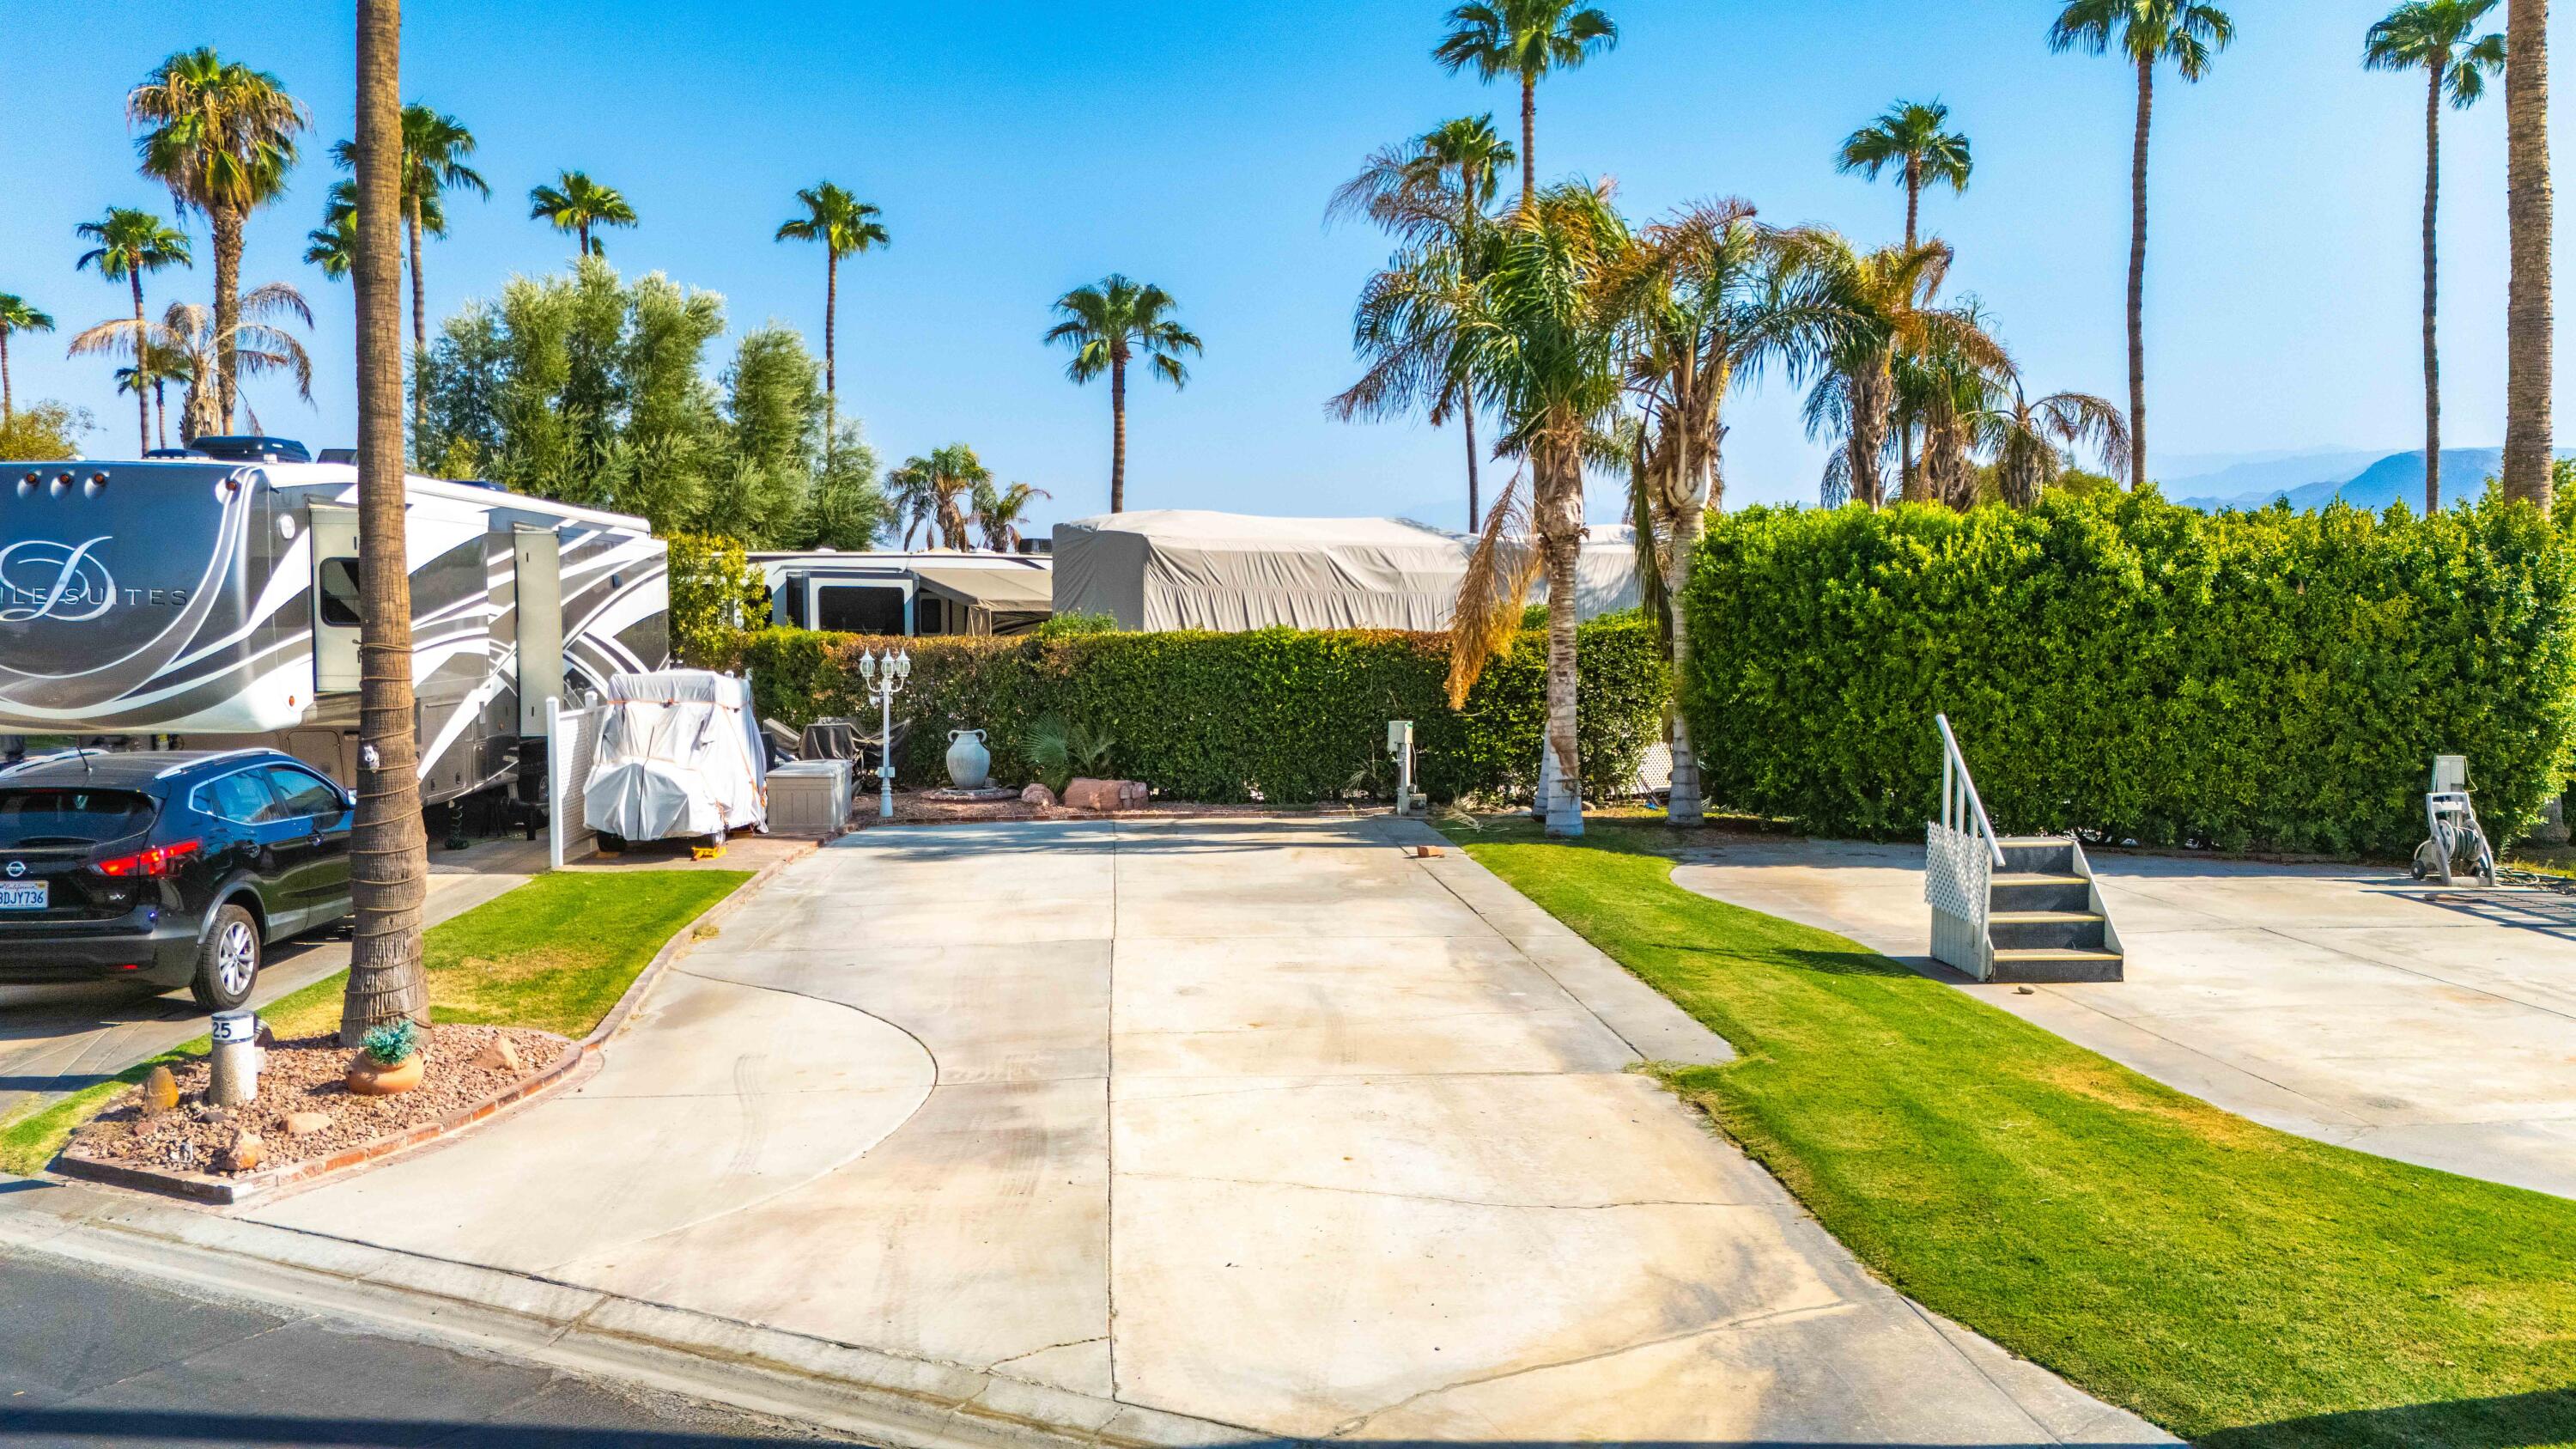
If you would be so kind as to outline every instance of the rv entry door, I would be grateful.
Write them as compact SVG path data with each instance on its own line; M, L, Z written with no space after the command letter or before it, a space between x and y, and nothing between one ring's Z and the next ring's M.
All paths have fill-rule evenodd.
M316 694L349 693L359 690L360 600L357 515L352 507L316 504L309 509L308 534L314 573L311 591Z
M552 530L521 526L514 528L517 635L516 645L519 734L523 739L543 736L547 730L546 699L563 697L563 623L559 536Z

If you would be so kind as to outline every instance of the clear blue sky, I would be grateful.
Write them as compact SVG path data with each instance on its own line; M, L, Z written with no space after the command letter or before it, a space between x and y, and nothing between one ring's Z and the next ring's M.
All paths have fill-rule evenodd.
M776 317L820 339L822 256L770 240L799 186L830 177L883 206L894 244L843 269L841 389L889 462L952 440L972 442L1001 475L1052 490L1046 520L1106 507L1106 387L1073 388L1040 340L1054 296L1114 269L1164 284L1209 345L1186 392L1139 384L1131 399L1130 504L1318 514L1414 511L1455 527L1461 466L1455 430L1331 422L1320 403L1350 378L1349 304L1386 244L1361 228L1322 229L1325 197L1373 147L1489 107L1508 126L1515 96L1432 64L1441 0L1225 6L1180 3L924 5L420 1L407 17L404 91L471 124L495 198L454 203L454 235L429 253L432 317L566 259L570 243L525 217L527 188L575 166L626 191L644 224L609 237L610 260L722 293L736 328ZM1617 50L1541 88L1539 156L1544 176L1612 174L1633 216L1703 195L1741 194L1775 222L1822 221L1871 239L1901 227L1900 190L1834 173L1840 137L1897 97L1945 99L1976 144L1972 190L1927 199L1927 224L1959 248L1955 287L1980 294L2036 385L2122 395L2129 83L2116 62L2047 52L2048 0L1942 5L1896 0L1605 0L1624 32ZM2162 473L2189 472L2195 454L2420 444L2418 273L2422 82L2359 69L2361 37L2383 0L2239 0L2240 39L2203 85L2159 90L2149 306L2151 424ZM262 382L252 395L270 429L328 445L352 436L348 295L298 260L332 174L323 149L351 130L351 5L10 0L0 6L0 281L77 328L123 309L123 291L73 271L73 224L112 204L168 205L135 170L120 97L167 52L206 43L277 73L315 108L318 132L291 195L251 222L245 280L293 279L317 302L315 409ZM2460 447L2501 441L2504 214L2501 95L2445 125L2445 438ZM1727 457L1731 501L1812 499L1821 456L1776 382L1737 403ZM22 338L12 350L19 397L60 397L98 413L94 449L122 451L129 421L101 363L64 361L59 339ZM211 286L203 266L153 281L157 299Z

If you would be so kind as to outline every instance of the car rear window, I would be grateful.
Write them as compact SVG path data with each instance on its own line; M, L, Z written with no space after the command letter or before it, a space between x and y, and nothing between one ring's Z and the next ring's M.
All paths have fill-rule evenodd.
M111 789L19 787L0 790L0 846L77 845L118 839L144 829L154 816L152 799L138 792Z

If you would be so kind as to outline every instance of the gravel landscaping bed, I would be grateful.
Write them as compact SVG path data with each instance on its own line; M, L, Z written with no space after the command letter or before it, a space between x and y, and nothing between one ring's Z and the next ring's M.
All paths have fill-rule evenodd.
M137 1087L75 1134L70 1149L96 1159L137 1167L204 1173L231 1170L224 1158L245 1128L259 1137L261 1170L322 1157L421 1125L431 1124L548 1070L575 1046L562 1036L534 1029L436 1024L425 1036L426 1076L417 1088L394 1096L370 1097L350 1093L343 1081L355 1052L339 1044L336 1034L281 1040L266 1049L255 1101L226 1111L204 1102L210 1068L202 1058L173 1065L180 1101L173 1110L147 1116ZM496 1038L506 1039L517 1054L518 1070L474 1065ZM290 1131L289 1116L318 1113L330 1119L324 1126L305 1119L306 1132Z

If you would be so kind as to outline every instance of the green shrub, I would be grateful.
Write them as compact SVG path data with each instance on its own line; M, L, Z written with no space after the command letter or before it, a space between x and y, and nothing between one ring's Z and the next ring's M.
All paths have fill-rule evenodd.
M1060 638L882 640L790 630L770 630L749 639L743 656L762 716L799 726L819 716L876 717L852 664L859 650L899 642L915 660L911 681L895 708L914 728L896 767L906 784L942 783L949 729L986 728L997 780L1024 782L1050 773L1027 756L1032 727L1049 714L1097 739L1113 740L1116 768L1174 798L1218 802L1306 803L1339 797L1356 785L1384 795L1394 782L1384 747L1387 720L1417 722L1418 786L1437 799L1526 793L1534 786L1544 705L1544 637L1527 633L1488 668L1461 711L1446 706L1447 638L1439 634L1271 629L1242 633L1109 633ZM1644 749L1660 737L1668 675L1651 630L1634 614L1593 620L1580 631L1580 733L1586 787L1597 795L1627 786Z
M366 1056L380 1067L398 1066L416 1053L420 1045L421 1032L413 1020L406 1017L370 1029L362 1036L362 1048Z
M1712 522L1686 593L1694 660L1681 689L1712 803L1790 817L1813 832L1909 834L1937 815L1941 757L1933 714L1948 713L1998 830L2080 831L2117 841L2400 856L2424 835L2421 797L2434 753L2465 753L2489 828L2518 828L2558 790L2576 715L2576 560L2567 537L2528 508L2489 503L2427 520L2348 509L2202 514L2147 493L2093 499L2052 493L2036 509L1748 510Z
M673 652L682 663L699 668L730 670L738 660L745 632L766 622L767 590L762 571L750 564L740 541L724 536L677 533L669 536L667 560L670 626Z
M1118 632L1118 625L1115 616L1107 613L1073 611L1053 615L1032 630L1032 636L1044 640Z

